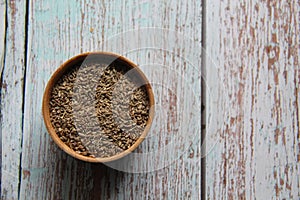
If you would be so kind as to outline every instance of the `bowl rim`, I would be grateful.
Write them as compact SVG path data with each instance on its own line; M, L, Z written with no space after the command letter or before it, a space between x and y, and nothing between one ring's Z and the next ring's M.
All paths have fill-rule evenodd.
M136 149L140 145L147 135L151 127L153 121L154 115L154 104L155 106L153 90L150 83L144 74L139 68L136 64L131 61L123 56L112 52L97 51L95 52L87 52L79 54L67 60L57 68L50 78L45 88L42 103L42 113L43 117L47 130L51 137L58 146L65 152L73 157L83 161L95 163L102 163L114 161L118 159L122 158L130 153ZM76 62L83 60L90 55L99 55L113 57L126 63L130 67L135 69L146 84L145 85L149 101L150 106L147 124L142 133L135 143L131 147L124 151L115 155L110 157L98 158L99 157L94 158L78 154L61 140L57 134L51 122L50 117L50 99L53 86L57 83L61 76L71 68L73 67Z

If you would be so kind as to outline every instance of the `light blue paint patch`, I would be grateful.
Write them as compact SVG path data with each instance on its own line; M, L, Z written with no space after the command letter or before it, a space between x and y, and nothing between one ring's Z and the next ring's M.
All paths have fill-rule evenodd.
M30 177L28 178L32 180L37 180L41 175L42 174L47 172L49 170L46 168L23 168L22 171L23 175L22 173L23 179L27 177L26 176Z
M145 2L141 4L141 9L140 9L142 14L147 13L151 15L152 13L156 13L152 10L151 9L155 7L153 2L149 3L151 2ZM152 17L148 15L149 16L144 16L139 19L139 26L142 27L148 27L149 25L153 25L153 20L152 20L153 18Z
M42 10L42 11L37 9L36 11L35 9L35 13L34 11L36 17L34 19L37 21L47 23L47 22L49 23L53 23L53 16L51 15L52 11L50 9L48 10Z
M45 1L39 3L41 4L33 4L37 7L34 8L34 14L33 19L37 22L35 23L41 22L41 24L46 25L52 26L60 20L64 20L70 13L73 13L73 10L70 10L68 7L68 3L64 2L66 1L60 1L63 3L57 3L57 1L52 1ZM50 32L44 31L48 34ZM53 32L58 30L54 29ZM76 12L75 9L74 12Z

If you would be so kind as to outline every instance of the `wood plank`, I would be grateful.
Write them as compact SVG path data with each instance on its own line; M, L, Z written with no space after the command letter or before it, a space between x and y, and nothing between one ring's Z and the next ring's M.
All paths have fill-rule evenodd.
M300 156L299 147L300 143L299 94L300 73L299 64L299 20L300 6L299 1L265 1L251 0L233 1L225 0L220 2L209 2L206 7L206 36L207 60L213 67L207 68L207 80L209 95L206 102L211 104L211 110L210 114L211 120L207 117L207 136L210 140L207 144L206 187L206 199L299 199L300 195L299 187L300 183Z
M171 198L200 199L200 148L198 143L200 139L200 111L195 104L200 101L200 71L198 67L201 52L192 52L195 44L200 46L201 30L201 3L195 0L183 1L172 0L168 1L140 1L136 0L124 1L117 0L95 1L63 1L59 3L54 0L47 1L34 0L30 1L29 21L28 58L25 100L25 117L22 158L22 179L20 195L21 199L146 199ZM141 65L144 72L155 85L157 107L162 106L164 100L171 102L177 99L173 106L177 111L171 120L167 121L166 116L161 116L155 120L151 137L144 142L137 152L150 152L163 147L165 142L171 139L178 140L187 133L176 131L178 138L170 137L176 127L185 128L195 131L195 142L185 151L179 149L173 149L172 153L184 154L179 158L174 160L172 164L154 172L153 163L137 162L133 165L133 171L137 172L142 169L151 172L145 173L129 173L115 170L100 164L91 164L79 161L68 156L56 146L46 132L41 115L41 101L44 88L51 74L65 60L79 53L94 50L111 50L124 55ZM156 27L174 30L180 32L190 38L194 43L189 42L185 43L179 39L180 43L171 40L171 45L165 51L149 49L127 52L127 44L126 31L145 27ZM194 54L198 55L195 66L178 63L181 58L188 58ZM158 70L159 65L174 66L176 76L172 75L172 70L166 69L164 73ZM116 34L121 35L121 42L110 46L109 38L114 38ZM193 101L184 101L192 94L184 91L189 85L193 90ZM132 41L138 48L146 39L137 39ZM179 72L185 75L177 83L174 79ZM167 103L163 105L167 108L160 108L167 113L171 113ZM194 122L187 126L190 113ZM181 123L177 117L186 118ZM143 37L142 32L137 32L139 37ZM169 93L168 87L176 94ZM185 112L193 108L193 112ZM159 162L159 155L155 154ZM157 68L152 70L149 66Z
M1 0L0 3L1 22L0 23L1 28L0 35L0 75L1 73L0 81L1 85L0 90L0 106L1 104L1 99L2 81L2 75L4 64L5 39L6 27L6 2L3 0ZM2 126L0 126L0 163L2 163ZM2 175L2 168L0 164L0 178ZM2 113L1 111L0 118L0 122L2 119ZM0 197L1 195L1 181L0 183Z
M19 181L20 174L19 173L20 164L22 132L22 117L23 85L24 71L25 63L24 65L25 45L25 2L21 1L7 1L7 19L6 40L5 53L3 50L4 61L4 65L2 73L1 105L2 118L1 120L2 140L2 144L1 195L1 199L18 199ZM1 4L1 9L5 12L3 1ZM3 35L1 35L1 40L3 40Z
M5 0L1 0L0 3L1 20L0 24L1 28L0 35L0 61L1 65L0 67L0 71L2 74L4 64L3 61L4 63L5 41L6 25L6 4Z

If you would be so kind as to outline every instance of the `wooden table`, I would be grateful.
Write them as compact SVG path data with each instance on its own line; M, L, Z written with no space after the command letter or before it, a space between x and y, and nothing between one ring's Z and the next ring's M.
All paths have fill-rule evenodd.
M101 0L66 1L44 0L0 0L1 130L1 197L6 200L23 199L169 199L300 199L300 97L299 40L300 2L296 0L287 1L275 0L238 0L207 1L185 0ZM58 148L47 133L41 115L41 100L45 86L50 76L60 64L72 56L87 51L113 51L127 57L138 64L154 85L157 113L150 137L139 147L138 152L155 151L156 162L162 162L163 157L157 153L169 142L173 150L169 154L179 156L158 170L151 162L133 162L131 170L135 172L148 171L141 173L133 173L116 170L101 164L90 164L72 158ZM190 133L193 137L187 148L182 149L176 146L178 138L186 140ZM158 30L158 35L149 35L146 30ZM200 129L201 122L206 125L206 131ZM200 104L204 104L205 108L202 114ZM129 38L131 32L136 38ZM192 63L187 62L191 56Z

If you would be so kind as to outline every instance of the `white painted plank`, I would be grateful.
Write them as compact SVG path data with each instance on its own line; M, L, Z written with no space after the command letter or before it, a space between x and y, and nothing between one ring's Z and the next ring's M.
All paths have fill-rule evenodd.
M140 1L136 0L124 1L117 0L103 1L65 1L61 2L33 0L30 4L29 21L28 57L25 99L25 118L23 144L22 169L21 199L148 199L169 198L200 199L200 150L199 146L200 132L195 132L195 142L181 158L177 159L170 165L163 169L153 172L137 174L120 172L101 165L84 163L68 156L56 146L46 132L41 115L41 103L44 87L51 74L65 60L81 52L97 50L113 50L117 53L125 55L140 65L148 78L156 84L155 90L157 106L161 106L163 101L174 101L174 96L165 88L156 86L162 85L170 88L180 97L173 107L177 112L173 115L174 120L169 122L164 118L156 119L153 127L155 135L144 142L138 151L144 152L153 150L162 147L174 128L183 125L191 130L197 130L200 122L200 111L195 103L200 101L200 52L193 52L194 43L188 42L177 43L170 38L171 53L157 50L126 51L127 45L126 31L139 28L152 27L165 28L180 32L191 39L196 45L200 45L201 31L201 3L195 0L183 1ZM176 81L168 69L163 74L158 67L153 65L156 60L160 64L173 67L179 72L186 76ZM188 58L195 54L199 55L193 68L188 64L177 63L179 58ZM151 163L137 163L133 167L135 171L142 169L151 169ZM109 45L108 38L114 38L116 34L120 34L122 39L120 44ZM194 98L187 98L188 93L184 90L190 84L194 89ZM133 40L134 46L140 47L148 38L140 39ZM187 114L194 114L194 119L199 119L187 127L186 122L192 117ZM183 132L177 132L178 139L187 133ZM185 112L188 108L195 108L191 113ZM153 71L149 66L149 63L156 67ZM185 117L183 123L177 117ZM143 37L142 32L138 32L138 37ZM174 148L174 153L181 150ZM165 109L170 112L170 107ZM172 56L175 52L178 56ZM166 85L165 81L169 81Z
M21 1L7 1L7 18L6 43L4 57L5 62L2 73L1 105L1 111L2 117L1 121L2 139L2 144L1 189L1 199L18 199L19 183L19 174L21 150L22 130L22 112L23 90L24 65L25 45L24 46L25 39L25 2ZM1 8L4 8L5 4L1 3ZM1 34L1 41L3 37ZM5 9L3 10L5 14Z
M0 24L1 28L0 35L0 75L0 84L1 82L2 83L2 73L4 64L4 60L5 42L5 37L6 29L5 25L6 17L6 2L3 0L1 0L0 3L0 12L1 20ZM2 126L0 126L0 163L2 163ZM1 101L1 96L2 84L1 84L0 88L0 103ZM2 173L1 168L2 168L0 164L0 177L3 175L1 175ZM0 122L2 119L2 113L1 111L0 118ZM0 183L0 197L1 195L1 181Z
M212 119L207 118L207 136L210 140L207 144L206 171L206 199L300 199L300 175L299 171L300 155L299 147L300 143L299 94L300 73L299 64L299 1L260 1L256 0L246 1L232 1L226 0L221 2L213 1L207 3L206 11L207 15L206 22L207 59L211 67L207 66L207 78L209 97L206 102L211 104L212 111L208 114Z
M5 25L6 17L6 4L5 0L1 0L0 3L1 20L0 23L1 28L0 35L0 61L1 65L0 67L0 71L2 74L3 66L4 57L5 43L5 35L6 29Z

